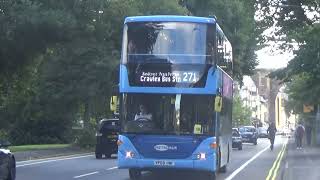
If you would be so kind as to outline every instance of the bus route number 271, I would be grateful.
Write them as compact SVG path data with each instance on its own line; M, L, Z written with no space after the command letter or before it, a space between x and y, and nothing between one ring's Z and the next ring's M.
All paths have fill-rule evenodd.
M183 76L182 81L185 82L197 82L198 78L195 72L183 72Z
M198 81L199 79L197 73L193 72L185 72L177 71L179 72L174 72L172 76L172 82L183 83L194 83Z

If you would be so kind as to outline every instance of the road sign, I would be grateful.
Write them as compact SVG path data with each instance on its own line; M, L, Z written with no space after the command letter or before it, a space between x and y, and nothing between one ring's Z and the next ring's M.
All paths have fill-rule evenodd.
M313 111L314 111L314 105L305 105L304 103L303 108L303 112L305 113L309 113Z

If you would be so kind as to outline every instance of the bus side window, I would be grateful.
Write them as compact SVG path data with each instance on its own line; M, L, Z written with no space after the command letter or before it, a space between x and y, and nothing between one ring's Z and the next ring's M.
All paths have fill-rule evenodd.
M217 63L220 67L223 62L224 51L223 42L224 42L223 40L223 36L218 30L217 34L217 38L216 36L217 42Z

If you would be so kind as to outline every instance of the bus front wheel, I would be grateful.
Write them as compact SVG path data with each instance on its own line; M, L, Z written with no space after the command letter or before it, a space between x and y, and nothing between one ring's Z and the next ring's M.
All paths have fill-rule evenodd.
M225 166L220 167L219 172L224 173L226 173L227 169L227 164L223 165ZM229 161L229 153L230 153L228 148L228 163ZM219 163L220 161L220 166L221 164L221 159L220 159ZM221 155L220 157L221 158Z
M141 171L136 169L129 169L129 176L131 180L136 180L140 179L141 175Z

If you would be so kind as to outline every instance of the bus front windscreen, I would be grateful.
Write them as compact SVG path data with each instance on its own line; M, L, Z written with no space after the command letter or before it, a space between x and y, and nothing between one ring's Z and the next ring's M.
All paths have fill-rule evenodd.
M124 30L124 52L125 52L123 60L124 64L132 62L133 63L161 63L184 64L204 64L211 60L212 56L212 50L214 39L214 25L210 25L202 23L171 22L170 22L134 22L130 23L127 23Z
M178 94L174 95L156 94L124 94L122 102L122 115L121 119L122 131L123 133L144 134L162 134L185 135L214 135L214 125L213 96L201 95L184 95Z

